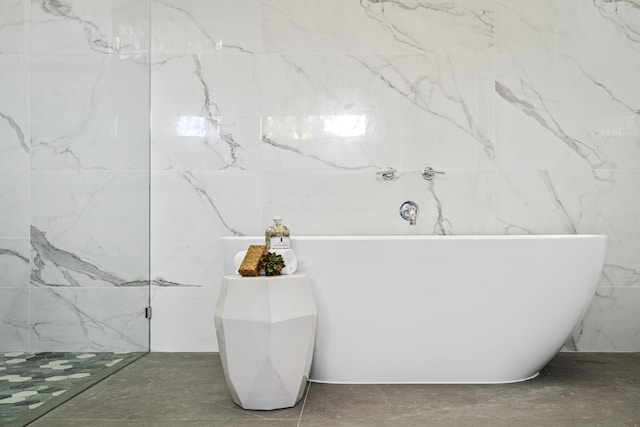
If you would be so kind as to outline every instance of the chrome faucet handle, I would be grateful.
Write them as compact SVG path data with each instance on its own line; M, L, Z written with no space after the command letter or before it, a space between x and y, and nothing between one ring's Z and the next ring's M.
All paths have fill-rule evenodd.
M411 226L416 224L417 217L419 213L419 207L415 202L411 201L405 201L400 207L400 214L403 219L408 220Z
M396 175L397 170L395 168L391 167L386 167L379 171L375 174L380 176L385 180L393 180L397 178Z
M434 178L435 174L439 174L443 175L446 173L442 171L437 171L435 170L431 167L425 167L423 171L422 175L425 180L431 180Z

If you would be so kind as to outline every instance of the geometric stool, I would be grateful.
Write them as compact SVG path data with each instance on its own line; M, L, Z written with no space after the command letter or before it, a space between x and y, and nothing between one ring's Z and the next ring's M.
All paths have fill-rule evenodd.
M317 313L309 281L306 274L247 277L235 276L224 276L214 318L221 360L226 380L235 403L245 409L264 410L292 407L302 398L309 376L314 344Z

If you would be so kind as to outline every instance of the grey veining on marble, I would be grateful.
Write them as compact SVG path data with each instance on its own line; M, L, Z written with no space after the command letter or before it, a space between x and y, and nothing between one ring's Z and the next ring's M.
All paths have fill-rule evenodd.
M31 179L32 284L36 286L109 287L136 287L148 284L149 237L148 172L140 171L32 171Z
M152 125L152 169L157 170L219 170L252 168L260 164L260 154L257 150L260 125L260 97L259 85L260 61L252 55L234 55L212 56L192 54L167 56L153 56L152 89L157 95L151 98L154 117Z
M204 5L192 2L185 7L182 2L180 3L173 0L152 0L153 5L169 10L162 12L168 14L174 20L180 19L176 15L184 20L183 25L197 29L197 38L204 41L203 45L198 45L196 54L212 50L218 50L227 49L234 53L256 54L251 45L244 47L236 42L231 42L219 36L221 36L219 27L210 28L211 25L208 19L202 21L203 15L196 15L196 11L191 11L189 6L203 7ZM223 4L220 0L207 2L222 8L232 8L232 6ZM252 5L245 4L243 12L249 15L253 12ZM164 50L165 40L156 40L160 46L156 46L157 50ZM166 43L172 43L173 41L167 39ZM224 23L217 22L218 26ZM222 16L222 13L217 14Z
M521 82L520 88L520 92L517 93L497 80L495 88L496 92L500 97L521 111L526 115L534 120L547 130L584 160L591 168L611 168L612 166L602 159L597 151L583 142L569 135L561 126L547 107L544 100L534 87L532 87L525 82Z
M433 234L436 235L443 235L452 234L452 223L445 217L442 204L436 192L436 185L433 180L428 182L429 191L431 194L435 203L435 209L437 212L437 217L436 221L434 225Z
M148 305L148 295L149 291L147 287L124 288L72 288L68 287L58 288L32 288L30 292L30 346L33 351L143 351L148 348L148 321L145 317L145 309Z
M211 127L216 135L228 146L228 153L229 159L222 169L233 167L237 163L236 151L240 146L234 139L233 135L224 130L219 119L221 113L219 107L211 97L209 88L202 74L202 67L198 57L194 54L193 59L195 67L195 73L199 80L202 87L202 112L206 121ZM224 158L224 155L218 154L220 158Z
M148 143L147 139L149 115L148 106L148 60L146 55L122 55L88 56L79 54L67 55L40 54L34 57L32 64L31 102L32 106L32 168L42 170L88 170L145 170L148 166ZM63 105L58 101L62 96L66 100Z
M24 351L29 349L29 289L25 286L17 288L8 288L0 287L0 335L2 338L0 341L0 351Z
M591 2L583 3L568 1L542 0L535 3L521 0L500 0L496 3L498 19L497 46L499 52L537 53L637 53L640 46L640 14L636 2L632 0L595 0Z
M617 94L607 87L607 84L600 81L595 77L591 75L587 69L583 66L580 63L574 56L570 58L574 63L580 70L583 76L590 80L597 89L605 92L608 97L615 103L620 105L629 112L634 115L640 115L640 105L633 106L629 104L627 100L620 99Z
M260 52L262 48L262 0L246 0L241 3L222 0L212 0L204 2L196 0L152 0L151 5L154 25L159 26L164 30L154 32L152 40L152 50L154 54L200 54L204 55L237 54L255 54Z
M493 168L495 154L491 108L492 86L491 74L492 60L489 56L437 55L286 55L265 57L263 61L263 110L262 141L297 155L281 152L272 162L296 168L310 168L325 167L356 168L392 164L399 168L424 168L426 159L444 169L453 168ZM302 153L312 162L300 159Z
M31 243L33 251L32 255L33 259L33 267L31 273L31 283L34 285L53 286L81 286L80 282L74 276L87 276L94 284L104 283L117 287L133 287L148 286L148 281L144 280L139 280L127 281L99 268L99 267L81 259L81 258L71 252L60 249L52 245L47 239L45 233L32 226L31 229ZM51 269L57 270L67 283L51 283L43 278L43 271Z
M27 264L29 263L29 259L18 252L12 249L0 248L0 257L5 257L17 259Z
M23 131L20 126L11 116L0 111L0 118L8 124L13 130L15 134L16 138L19 143L21 148L23 149L25 153L29 153L30 149L28 145Z
M0 338L0 351L27 350L29 343L29 243L27 238L0 238Z
M174 287L200 287L201 285L184 284L168 281L160 277L159 277L152 280L151 283L152 286L161 287L165 287L169 288Z
M639 303L640 299L636 291L637 287L623 286L612 287L602 286L597 288L593 301L583 320L581 333L576 339L576 346L579 351L592 351L598 348L604 348L612 352L635 352L637 347L638 333L636 327L638 323L637 312L634 308Z
M393 19L394 11L415 15L423 14L427 15L434 14L434 22L445 21L452 18L456 20L465 20L464 28L473 28L479 39L485 38L489 40L493 37L495 29L493 11L490 4L485 5L486 9L481 6L474 10L470 2L452 2L448 3L420 2L411 2L399 0L368 0L359 3L369 18L377 23L389 33L398 44L408 46L419 51L424 50L423 43L419 34L412 34L400 25L394 24ZM372 6L375 4L381 7Z
M0 171L23 171L29 169L30 143L30 120L29 115L28 84L30 77L30 60L25 54L11 53L3 54L0 46L0 92L2 96L0 100ZM3 32L0 29L0 40Z
M629 43L640 47L640 25L637 19L633 19L634 13L636 17L640 17L640 4L635 0L602 0L598 1L594 1L593 5L601 16L603 20L607 21L610 25L617 29L619 33L624 35Z
M34 126L34 137L32 143L34 150L32 165L37 167L40 163L38 158L42 155L41 151L47 151L50 157L58 161L61 157L66 164L71 164L73 168L86 169L87 165L83 166L81 158L74 147L74 142L80 139L82 134L86 132L91 122L96 120L92 118L98 110L96 105L98 89L105 76L104 70L101 63L95 75L91 75L91 83L89 83L83 104L84 108L80 109L80 114L74 111L74 115L77 117L74 124L49 140L39 133L40 123L45 121L40 119L40 117L47 117L41 113L44 109L40 110L37 105L34 112L35 121ZM50 97L37 91L33 99L46 99ZM45 74L37 69L34 70L36 77ZM50 78L49 72L46 72L47 78ZM80 84L77 80L73 84Z
M0 276L0 288L18 288L28 286L29 256L28 239L24 238L0 238L0 270L2 273Z
M101 53L111 53L118 50L107 41L107 36L103 34L95 23L87 19L83 19L75 14L71 5L59 0L43 0L40 4L41 9L45 14L54 18L58 18L71 21L81 26L85 35L88 44L92 50Z
M622 265L618 265L611 263L605 263L603 274L603 279L604 283L610 286L640 286L640 269L632 267L626 267Z
M117 53L134 53L148 50L148 2L140 0L128 1L95 1L90 3L74 0L44 0L37 2L33 2L32 13L33 52L88 53L102 55L109 55Z
M402 69L394 64L393 58L380 58L381 64L369 65L365 60L353 58L365 67L367 71L373 74L393 91L398 93L417 108L446 122L466 133L480 144L488 158L493 161L495 157L495 149L491 140L478 126L477 120L471 113L477 109L471 107L460 92L456 74L456 69L450 57L445 58L434 58L432 73L420 73L415 77L412 72L406 74ZM440 95L446 102L446 108L438 103ZM431 63L431 58L426 60Z
M205 188L202 187L195 176L190 172L185 172L181 174L184 181L190 185L192 189L198 196L210 209L220 221L226 229L234 235L239 236L244 234L234 229L229 226L223 217L223 214L215 202L208 193Z
M340 165L334 162L324 159L319 156L309 153L305 153L301 150L295 147L280 143L277 142L265 135L262 135L262 142L279 150L290 152L295 154L321 163L332 168L346 170L355 170L370 169L372 172L380 168L379 166L369 165L360 165L350 166Z
M495 22L493 2L458 0L447 3L439 3L426 0L410 1L406 0L345 2L334 0L304 6L292 0L269 0L264 3L265 29L265 47L268 52L291 53L314 51L321 53L355 53L402 52L406 53L447 51L477 53L488 52L493 48L495 35Z
M559 195L557 193L551 178L548 171L541 171L540 174L541 179L544 183L556 206L556 210L564 220L563 222L565 223L564 231L570 234L578 234L578 230Z

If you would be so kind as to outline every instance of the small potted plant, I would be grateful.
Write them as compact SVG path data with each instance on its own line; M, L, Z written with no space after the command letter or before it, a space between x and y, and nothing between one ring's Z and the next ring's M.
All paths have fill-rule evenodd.
M281 255L271 252L269 252L263 256L260 261L260 269L265 272L265 276L273 276L280 275L282 270L285 266L284 262Z

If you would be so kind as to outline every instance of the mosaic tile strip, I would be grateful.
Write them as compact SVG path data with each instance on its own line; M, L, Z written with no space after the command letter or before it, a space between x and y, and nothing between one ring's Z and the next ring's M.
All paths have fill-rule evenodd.
M56 352L26 353L17 352L13 353L0 353L0 425L24 425L97 382L136 359L145 353L72 353Z

